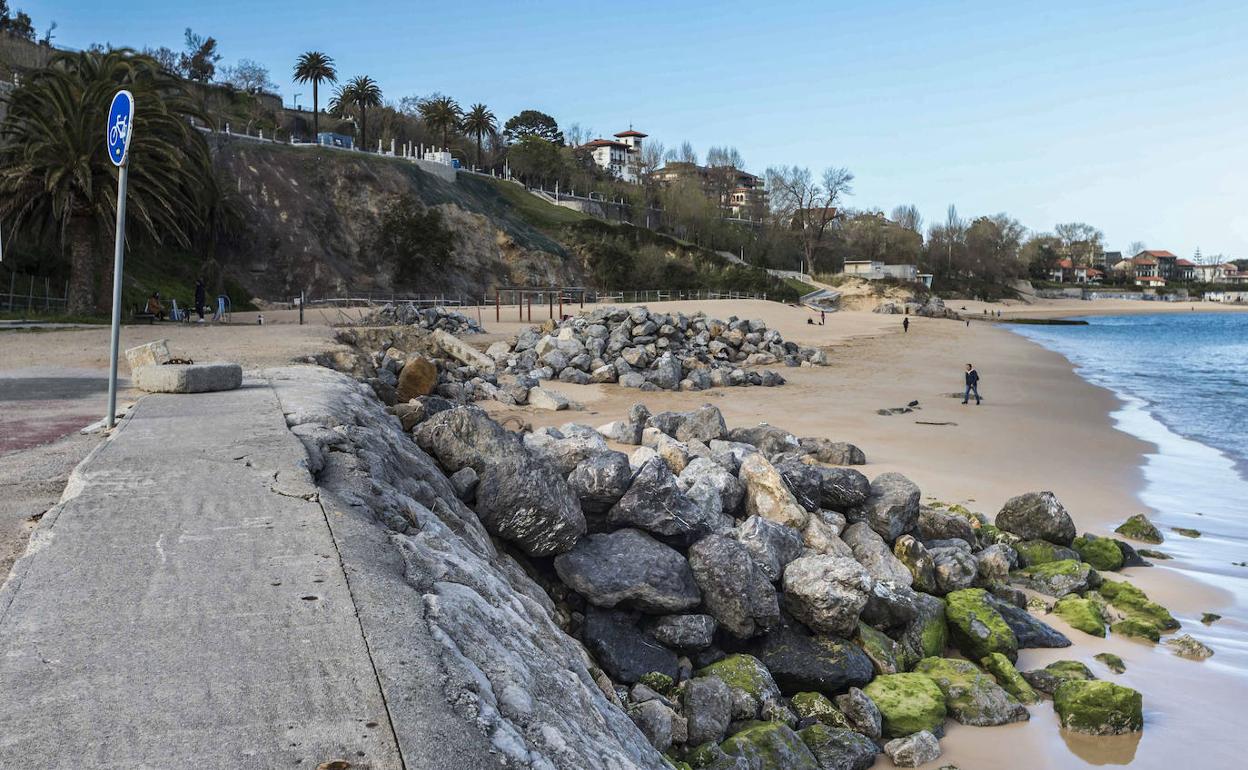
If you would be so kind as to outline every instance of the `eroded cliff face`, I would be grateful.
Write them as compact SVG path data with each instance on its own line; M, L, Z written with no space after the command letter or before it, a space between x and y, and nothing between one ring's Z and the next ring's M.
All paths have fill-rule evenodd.
M581 266L564 247L527 224L499 192L494 182L461 174L456 182L447 182L402 161L334 150L284 146L213 136L211 142L215 164L242 209L246 227L243 235L220 249L226 269L258 298L282 301L305 291L312 297L371 292L421 293L478 299L498 285L574 285L581 282ZM442 212L444 225L456 234L456 244L449 266L410 273L370 253L368 244L389 201L405 193Z

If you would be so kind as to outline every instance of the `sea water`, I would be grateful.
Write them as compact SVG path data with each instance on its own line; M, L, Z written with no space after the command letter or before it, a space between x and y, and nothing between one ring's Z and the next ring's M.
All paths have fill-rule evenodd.
M1248 667L1248 640L1242 632L1248 613L1248 314L1194 312L1085 318L1087 325L1010 326L1015 332L1065 356L1083 378L1115 393L1123 404L1112 416L1116 427L1155 446L1143 460L1144 486L1138 497L1151 509L1149 516L1163 531L1166 543L1154 547L1176 557L1176 567L1233 594L1236 603L1223 611L1231 621L1206 627L1197 623L1191 631L1217 651L1210 662L1242 674ZM1198 530L1201 537L1188 538L1173 531L1176 527Z

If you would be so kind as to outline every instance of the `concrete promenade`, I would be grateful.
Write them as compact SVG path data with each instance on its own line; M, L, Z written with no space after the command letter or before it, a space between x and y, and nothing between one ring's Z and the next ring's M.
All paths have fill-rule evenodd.
M100 445L72 475L62 504L47 512L0 596L0 767L13 768L378 768L402 768L388 712L335 541L310 478L302 467L304 448L288 431L273 390L264 383L250 380L238 391L190 396L160 395L142 398L112 438Z

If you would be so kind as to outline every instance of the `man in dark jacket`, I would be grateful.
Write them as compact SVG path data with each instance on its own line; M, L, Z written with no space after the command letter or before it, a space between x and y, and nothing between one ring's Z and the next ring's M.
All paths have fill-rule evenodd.
M203 278L199 278L196 283L194 291L194 302L196 311L199 317L200 324L204 322L206 295L206 289Z
M976 404L981 406L981 399L977 387L979 380L979 374L971 363L966 364L965 379L965 390L963 404L967 404L972 393L976 399Z

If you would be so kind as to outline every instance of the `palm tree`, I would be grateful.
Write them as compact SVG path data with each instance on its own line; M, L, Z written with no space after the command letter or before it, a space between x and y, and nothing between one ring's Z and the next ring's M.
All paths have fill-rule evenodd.
M431 130L440 132L442 149L447 147L449 133L458 128L463 113L460 107L450 96L438 96L422 101L419 106L419 111L422 119Z
M481 168L482 144L482 138L484 134L494 135L497 129L496 116L483 104L477 103L472 106L464 116L461 127L466 132L476 137L476 167Z
M320 82L334 83L338 79L333 59L324 53L317 51L308 51L300 56L294 70L294 78L296 82L312 84L314 109L313 114L313 141L319 141L319 110L318 87Z
M367 135L367 108L380 106L382 93L377 83L370 76L356 76L339 88L330 104L330 110L340 116L345 116L356 110L360 119L360 146L368 152Z
M211 183L211 163L206 142L189 118L208 122L181 81L167 74L154 59L125 48L111 51L61 52L54 55L46 68L32 71L7 98L7 114L0 128L0 213L25 237L51 244L59 254L68 249L70 280L68 312L87 313L106 307L111 286L96 284L99 252L115 229L116 171L109 160L101 133L113 95L121 86L132 91L136 105L129 164L130 182L127 203L127 239L188 247L202 220L203 194Z

